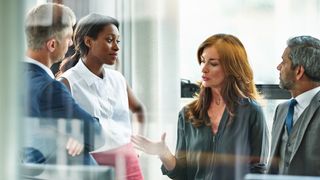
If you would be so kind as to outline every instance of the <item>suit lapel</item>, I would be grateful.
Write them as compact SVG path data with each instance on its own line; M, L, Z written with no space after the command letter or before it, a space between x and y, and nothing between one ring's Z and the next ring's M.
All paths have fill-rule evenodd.
M316 110L319 108L320 104L320 90L311 101L309 105L298 119L302 121L297 134L296 140L293 147L293 151L291 157L290 156L290 161L292 160L300 145L304 135L310 122L314 115Z

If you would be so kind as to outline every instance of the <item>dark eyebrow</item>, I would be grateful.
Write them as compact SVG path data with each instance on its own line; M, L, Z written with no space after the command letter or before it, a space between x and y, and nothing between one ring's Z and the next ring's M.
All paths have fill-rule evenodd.
M104 35L106 36L119 37L120 37L120 35L113 33L109 33Z

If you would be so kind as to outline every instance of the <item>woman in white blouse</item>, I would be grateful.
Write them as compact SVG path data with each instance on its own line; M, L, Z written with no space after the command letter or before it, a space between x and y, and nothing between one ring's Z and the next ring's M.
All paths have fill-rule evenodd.
M143 134L144 118L144 106L137 100L122 74L115 70L106 67L103 65L114 65L118 59L119 43L119 24L117 20L111 17L98 14L90 14L80 19L75 30L73 39L76 53L70 58L64 61L60 66L60 70L63 74L59 78L70 90L79 105L96 117L98 117L103 128L106 141L105 145L91 153L100 165L112 165L116 167L116 176L124 176L128 179L143 179L137 156L130 141L130 137L132 134L132 126L130 118L130 110L136 115L139 126L137 134ZM125 161L124 171L119 170L119 164L115 164L121 156ZM119 172L125 172L124 174Z

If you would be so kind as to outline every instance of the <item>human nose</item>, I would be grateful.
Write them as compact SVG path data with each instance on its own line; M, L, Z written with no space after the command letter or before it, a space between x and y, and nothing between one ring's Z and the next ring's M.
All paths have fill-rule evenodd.
M117 42L113 44L113 50L118 51L120 49L119 46L119 42L118 44Z
M278 63L277 70L280 71L281 69L281 65L282 67L281 62L279 65Z
M203 73L207 73L208 71L207 64L206 63L202 63L201 66L201 70Z

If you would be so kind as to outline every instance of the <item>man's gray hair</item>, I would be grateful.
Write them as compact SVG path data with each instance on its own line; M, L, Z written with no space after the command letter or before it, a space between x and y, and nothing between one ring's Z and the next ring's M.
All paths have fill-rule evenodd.
M318 82L320 82L320 40L316 38L309 36L299 36L291 38L287 42L287 44L290 50L289 57L292 61L293 68L297 67L299 65L303 66L305 70L305 74L312 80Z
M60 4L52 3L46 3L37 6L31 9L27 14L25 24L25 30L27 38L27 44L29 48L36 50L41 49L44 43L51 38L56 38L61 39L65 32L65 30L73 26L76 22L76 18L74 12L68 7Z

